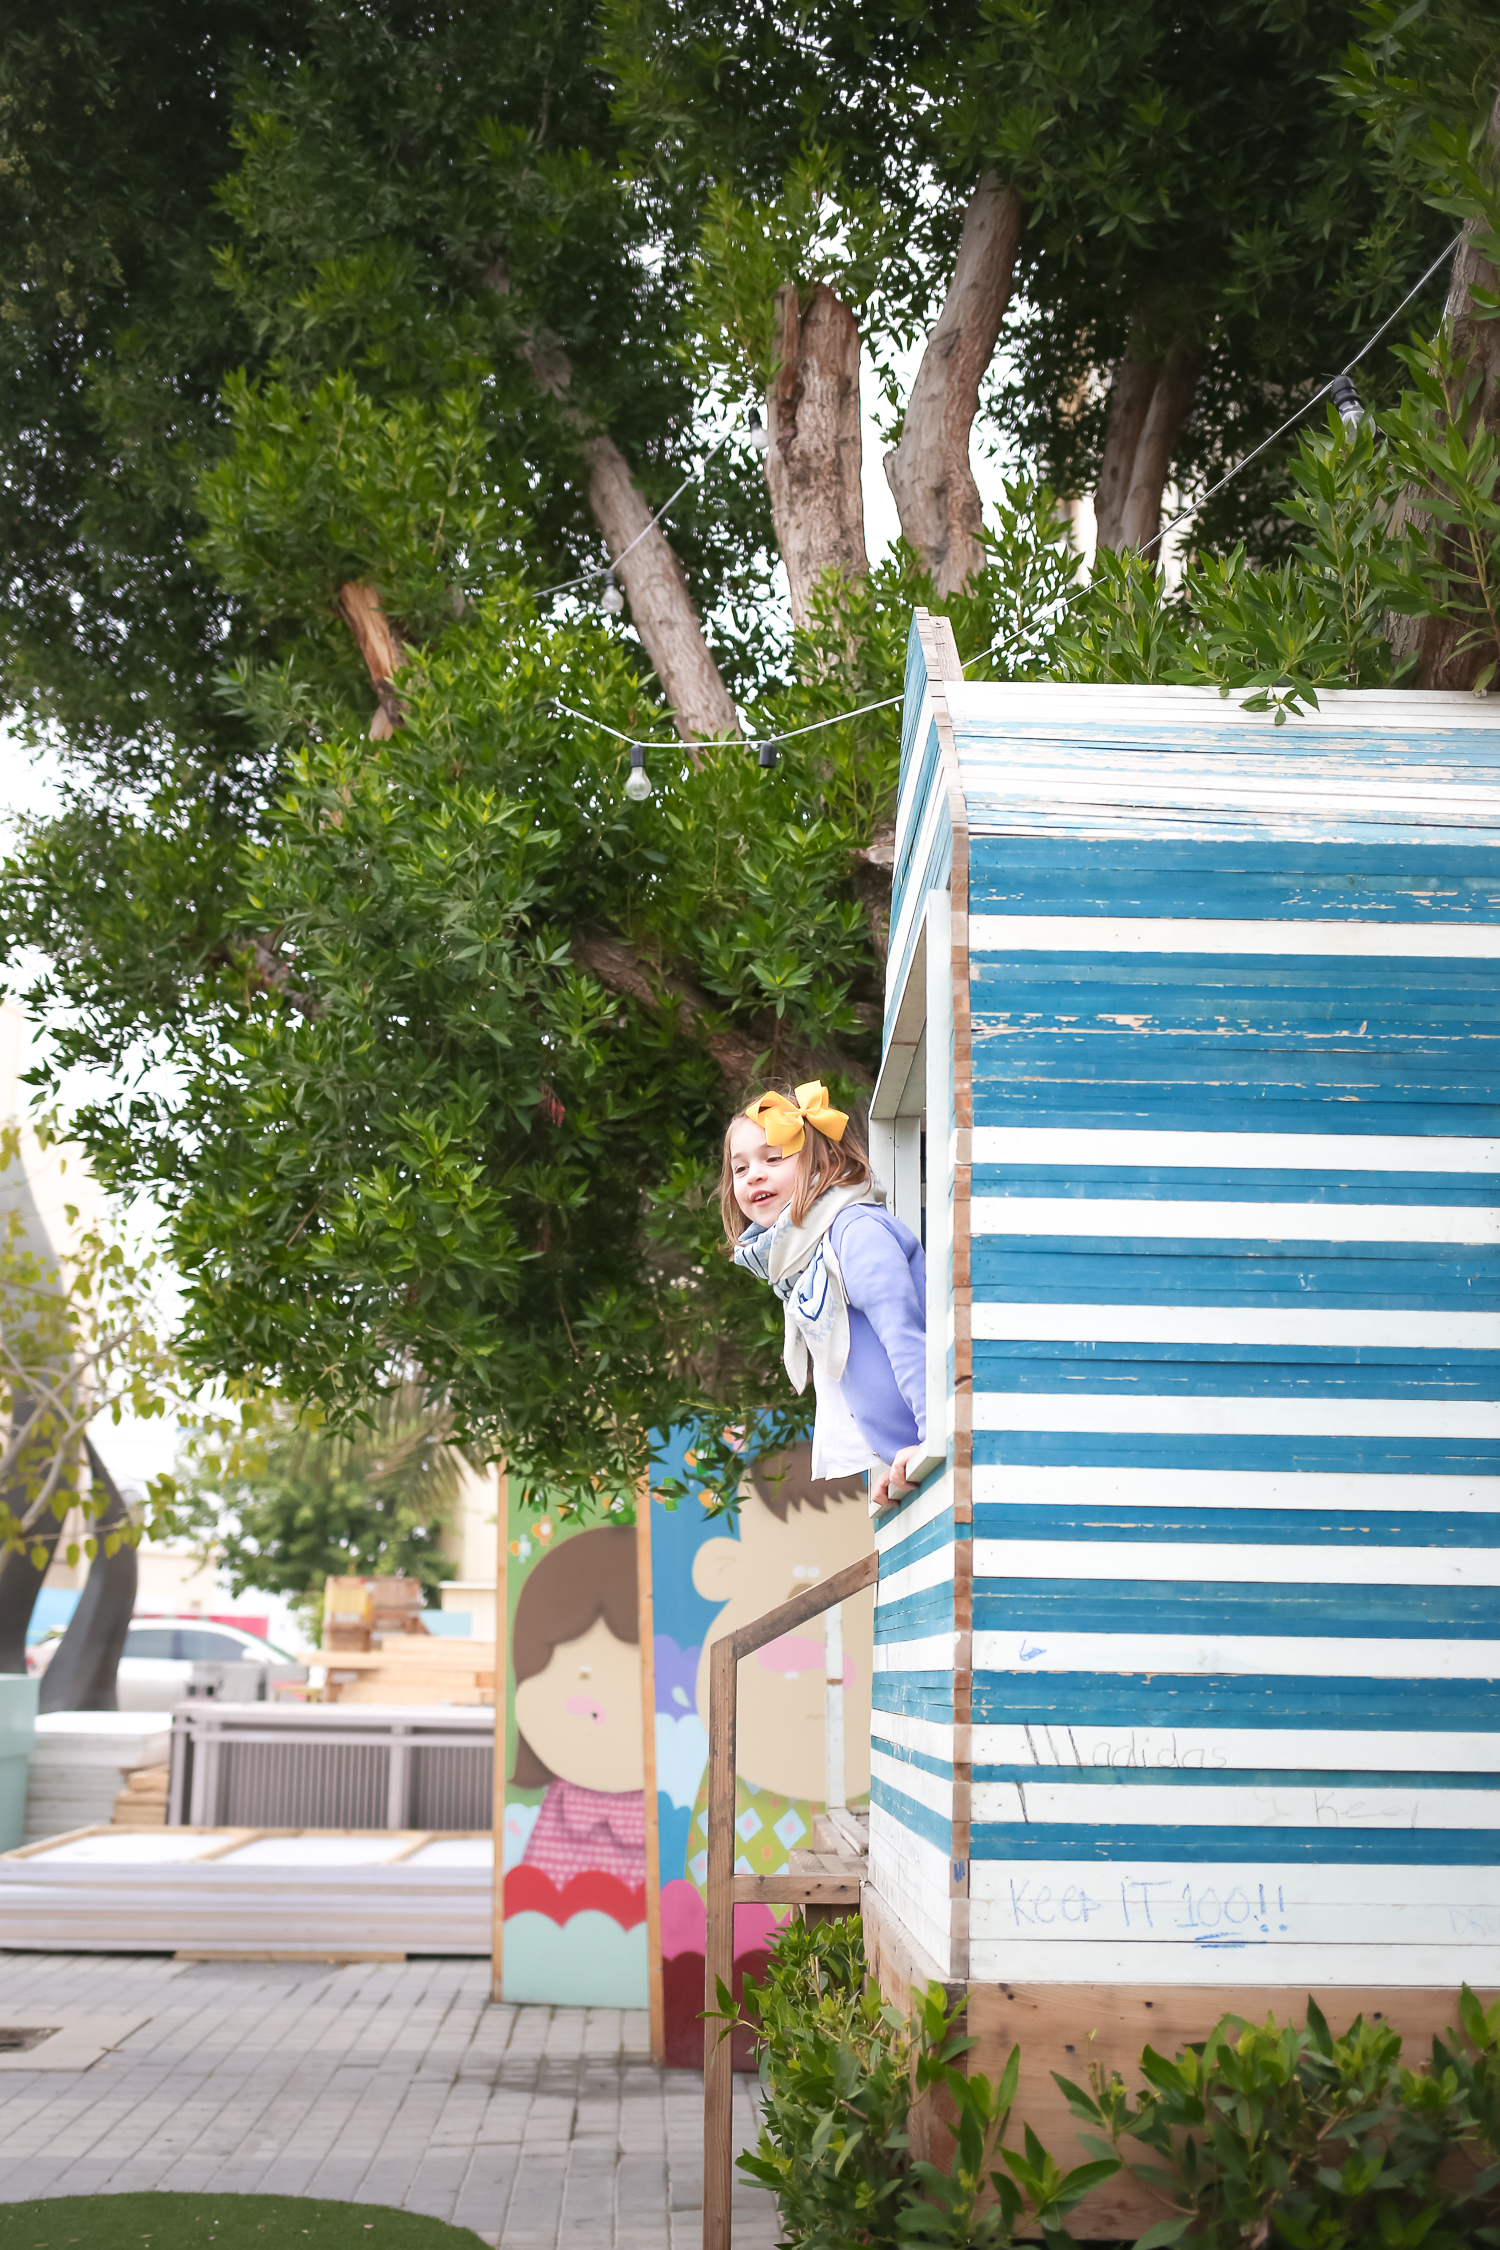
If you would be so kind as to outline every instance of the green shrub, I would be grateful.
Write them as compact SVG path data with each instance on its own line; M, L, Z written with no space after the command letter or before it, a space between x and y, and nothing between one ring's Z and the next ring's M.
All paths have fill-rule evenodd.
M1204 2042L1167 2060L1147 2047L1139 2063L1147 2083L1132 2102L1121 2079L1091 2070L1091 2092L1056 2078L1085 2129L1080 2138L1101 2157L1114 2153L1172 2214L1140 2237L1135 2250L1157 2250L1187 2242L1218 2250L1278 2242L1302 2250L1461 2250L1499 2244L1500 2128L1500 2001L1486 2012L1466 1985L1461 1996L1462 2037L1434 2040L1431 2070L1414 2072L1402 2066L1399 2034L1360 2018L1337 2040L1311 1997L1304 2029L1225 2017ZM1156 2161L1125 2153L1125 2143L1144 2144Z
M852 1918L805 1928L795 1923L781 1936L763 1983L745 1982L744 2015L761 2041L762 2128L757 2152L739 2157L739 2166L778 2195L784 2238L800 2250L873 2250L915 2244L1007 2250L1020 2223L1058 2250L1070 2250L1061 2220L1082 2195L1121 2168L1111 2152L1063 2176L1028 2130L1025 2157L998 2147L1017 2086L1020 2050L1013 2050L998 2085L957 2065L976 2042L959 2034L939 1984L918 2001L911 2026L868 1985L861 1923ZM955 2111L951 2169L912 2161L907 2127L913 2097L944 2086ZM734 2021L731 1998L721 1987L718 2021Z
M1088 2091L1058 2076L1092 2160L1064 2174L1027 2128L1024 2155L1001 2145L1018 2080L1019 2049L1013 2049L998 2084L958 2067L972 2046L937 1984L918 2000L909 2026L870 1984L858 1919L785 1931L762 1984L746 1980L743 2018L758 2036L764 2109L758 2149L737 2162L778 2197L784 2242L798 2250L885 2250L927 2244L965 2250L1009 2250L1019 2231L1055 2250L1074 2250L1065 2217L1088 2191L1125 2169L1167 2214L1138 2238L1134 2250L1191 2244L1219 2250L1475 2250L1500 2244L1500 2000L1486 2012L1466 1985L1460 2001L1461 2033L1434 2042L1430 2069L1403 2067L1399 2034L1359 2018L1337 2039L1310 1998L1304 2029L1225 2016L1205 2040L1167 2060L1148 2047L1139 2061L1145 2084L1133 2098L1120 2077L1091 2068ZM912 2160L908 2127L913 2098L941 2086L953 2105L951 2169ZM721 1987L718 2016L728 2032L735 2010Z

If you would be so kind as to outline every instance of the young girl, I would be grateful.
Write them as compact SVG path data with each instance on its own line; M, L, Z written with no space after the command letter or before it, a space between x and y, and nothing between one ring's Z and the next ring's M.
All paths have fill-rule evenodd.
M872 1471L871 1503L888 1506L906 1484L906 1468L926 1450L926 1287L924 1251L910 1229L884 1209L884 1196L844 1114L832 1108L822 1083L798 1085L794 1098L775 1090L759 1096L725 1131L720 1207L735 1261L772 1287L784 1305L784 1363L795 1390L805 1389L810 1361L817 1399L811 1473L820 1479Z

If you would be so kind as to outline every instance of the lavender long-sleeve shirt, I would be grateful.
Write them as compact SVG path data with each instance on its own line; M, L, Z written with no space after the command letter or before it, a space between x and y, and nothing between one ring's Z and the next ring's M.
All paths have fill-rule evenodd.
M850 1349L840 1388L864 1438L881 1460L888 1462L903 1449L926 1439L926 1285L924 1252L912 1230L879 1205L863 1204L849 1207L834 1219L829 1236L844 1280L849 1309Z

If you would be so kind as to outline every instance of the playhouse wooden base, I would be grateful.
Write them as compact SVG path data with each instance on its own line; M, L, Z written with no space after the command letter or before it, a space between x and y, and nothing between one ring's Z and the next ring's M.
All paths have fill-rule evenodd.
M1137 2058L1148 2043L1166 2055L1203 2038L1226 2012L1252 2019L1302 2020L1308 1987L1027 1984L957 1981L940 1975L875 1891L867 1886L861 1899L867 1953L884 1998L905 2011L914 1988L938 1981L953 2002L966 1999L968 2033L977 2040L967 2066L993 2079L1000 2074L1014 2045L1021 2048L1020 2092L1005 2139L1018 2148L1028 2124L1064 2169L1089 2157L1077 2140L1078 2129L1051 2075L1055 2071L1084 2084L1091 2060L1138 2088ZM1407 2061L1416 2066L1428 2059L1432 2036L1457 2025L1459 1991L1449 1987L1317 1987L1311 1992L1337 2035L1358 2016L1391 2023L1402 2035ZM1133 2237L1166 2214L1138 2184L1118 2177L1079 2205L1067 2224L1078 2239L1102 2241ZM950 2145L941 2103L927 2101L912 2115L913 2154L945 2166Z

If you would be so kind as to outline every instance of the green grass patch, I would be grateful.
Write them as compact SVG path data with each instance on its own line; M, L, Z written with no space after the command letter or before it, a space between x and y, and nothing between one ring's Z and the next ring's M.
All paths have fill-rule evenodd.
M376 2205L278 2195L144 2192L0 2203L0 2250L480 2250L481 2238L471 2231L420 2214Z

